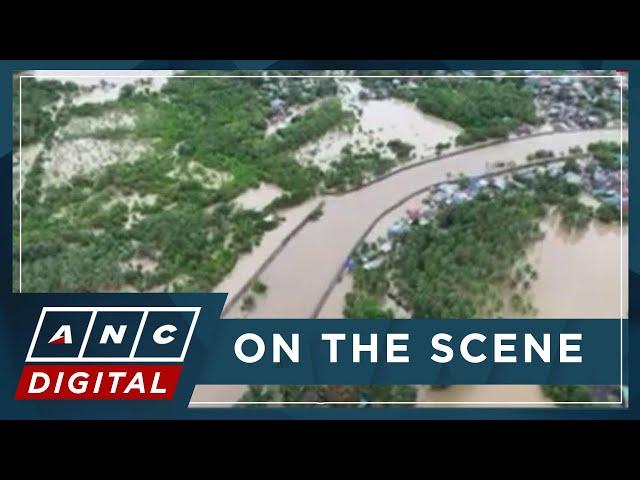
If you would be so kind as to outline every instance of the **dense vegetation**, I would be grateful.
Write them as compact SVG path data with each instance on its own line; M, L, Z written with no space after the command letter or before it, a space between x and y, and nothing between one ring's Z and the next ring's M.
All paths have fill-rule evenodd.
M48 160L46 148L25 177L23 204L23 290L28 291L89 291L173 289L206 291L214 287L232 268L240 254L250 251L260 240L265 231L277 226L277 217L268 215L275 209L298 203L314 195L325 177L318 168L300 165L292 156L300 146L352 121L351 115L343 111L337 98L320 98L335 91L334 87L319 87L334 81L297 83L297 88L282 91L282 98L299 98L298 90L307 88L303 102L320 101L303 115L272 135L264 135L269 119L274 114L271 103L274 93L272 80L213 78L201 81L173 78L164 87L161 93L143 94L132 89L122 91L120 99L100 104L64 105L65 116L94 118L111 111L120 111L134 115L137 120L134 128L104 129L91 135L94 140L128 139L151 141L152 148L134 163L118 162L92 173L75 176L70 182L45 186L43 180ZM62 92L76 88L57 82L33 82L33 89L23 87L23 116L34 128L28 139L41 141L62 124L43 110L44 106L61 98ZM278 185L285 192L265 211L243 210L231 203L236 196L262 182ZM18 242L17 224L14 229L14 244ZM17 247L13 270L18 271Z
M542 388L545 395L555 402L590 402L592 399L589 387L580 385L544 385Z
M391 318L393 313L383 307L388 293L393 292L394 301L418 318L470 318L496 316L511 312L515 314L531 314L534 310L527 297L527 292L538 273L525 259L526 248L543 237L539 224L553 206L560 215L562 226L568 230L578 230L586 227L594 214L593 209L578 201L579 187L545 174L530 178L516 175L524 187L509 186L505 191L492 194L483 191L470 201L441 208L432 222L422 226L414 225L398 242L396 247L378 268L370 270L357 266L354 276L354 290L346 296L345 318ZM377 244L366 244L358 251L362 256L376 256Z
M385 156L378 151L373 151L358 153L354 153L349 149L345 149L341 154L340 160L332 163L332 167L326 174L325 184L327 189L342 192L362 185L373 177L381 175L392 169L396 164L395 160Z

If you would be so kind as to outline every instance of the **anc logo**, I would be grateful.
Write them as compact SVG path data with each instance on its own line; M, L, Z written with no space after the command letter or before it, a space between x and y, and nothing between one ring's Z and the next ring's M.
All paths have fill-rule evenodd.
M169 399L173 396L187 351L200 311L200 307L43 307L27 356L15 397L22 400L112 399L116 400Z

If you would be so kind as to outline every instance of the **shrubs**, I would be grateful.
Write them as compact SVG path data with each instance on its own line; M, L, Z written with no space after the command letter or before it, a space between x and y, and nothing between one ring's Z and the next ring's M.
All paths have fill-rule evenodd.
M562 218L561 225L569 231L586 229L593 217L593 209L590 207L585 205L575 198L571 198L561 202L559 207Z
M252 284L251 289L255 294L262 295L266 293L268 288L266 284L259 279L256 279Z
M408 143L402 141L398 139L395 139L387 142L387 146L396 156L399 162L403 163L409 160L411 152L413 151L415 147Z
M588 146L588 151L593 154L594 157L599 163L602 168L610 170L616 170L620 169L620 144L616 142L610 142L602 141L593 143ZM628 143L624 142L622 146L622 151L624 155L628 155Z
M343 192L351 188L358 187L362 185L371 177L382 175L392 169L397 164L394 160L383 156L377 151L361 153L352 153L351 150L343 150L340 161L333 162L332 167L325 175L325 184L328 190Z
M602 222L607 224L616 222L620 220L620 211L618 206L613 204L603 203L596 209L595 215L598 220Z
M546 385L541 387L545 395L555 402L587 402L592 401L591 394L587 386L573 385Z
M255 297L253 295L249 294L244 297L242 301L241 307L241 311L246 312L250 311L254 309L256 305Z

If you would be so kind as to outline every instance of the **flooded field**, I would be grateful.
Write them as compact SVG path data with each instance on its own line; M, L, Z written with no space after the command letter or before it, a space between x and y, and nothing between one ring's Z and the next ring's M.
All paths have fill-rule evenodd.
M621 233L620 225L606 226L593 221L585 231L577 234L568 234L559 227L557 217L543 222L542 227L546 237L531 249L529 259L538 272L538 278L531 287L531 297L539 318L619 318L628 314L628 227L624 226Z
M261 183L259 187L247 190L242 194L235 198L234 202L243 209L248 209L261 210L264 208L283 193L282 189L275 185Z
M413 104L397 99L373 100L362 101L347 94L342 106L358 115L358 122L352 132L335 131L327 134L317 142L306 146L298 152L298 161L313 164L324 169L328 168L331 162L340 159L340 153L343 148L350 144L355 152L377 149L392 157L392 152L385 146L389 141L398 140L414 146L411 161L423 160L435 152L435 146L439 143L454 143L455 137L463 130L457 125L423 113Z

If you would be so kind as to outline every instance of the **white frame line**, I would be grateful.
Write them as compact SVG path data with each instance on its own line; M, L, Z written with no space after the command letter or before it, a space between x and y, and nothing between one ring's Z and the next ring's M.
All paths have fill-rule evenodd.
M278 79L293 78L618 78L620 87L620 139L621 173L620 228L621 234L620 274L620 401L616 402L364 402L368 404L487 404L493 405L512 404L579 404L583 405L610 404L623 405L623 290L624 286L623 278L622 195L622 172L623 112L623 82L626 77L626 72L613 75L267 75L134 75L84 75L80 74L60 75L19 75L20 92L19 99L20 118L19 161L20 180L19 193L19 226L20 230L19 235L19 292L22 293L22 78L56 79L63 78L128 78L132 79L151 78L270 78ZM191 402L188 404L218 404L222 405L245 404L303 404L318 405L341 404L361 404L361 402L214 402ZM190 341L200 310L197 306L198 310L192 322L192 326L188 334L188 341ZM28 355L28 359L32 351L36 337L35 335ZM38 333L43 316L41 316L36 332ZM144 360L137 359L137 361L163 361L154 359ZM182 360L186 352L186 347L182 355ZM80 359L86 361L89 359Z
M135 353L137 350L138 345L144 329L148 315L148 310L145 310L140 321L133 344L128 357L130 359L135 359Z
M93 310L83 340L80 350L78 354L78 358L83 358L91 333L98 311L97 309Z
M354 402L306 402L302 401L280 402L262 402L240 401L224 402L226 401L190 401L188 405L258 405L262 404L267 405L271 404L278 405L315 405L319 406L326 405L413 405L457 404L474 405L539 405L560 404L589 405L619 405L619 402L595 401L597 402L545 402L528 401L496 402L487 401L467 402L463 401L457 402L438 401L426 402L405 402L401 401L395 402L374 401Z

